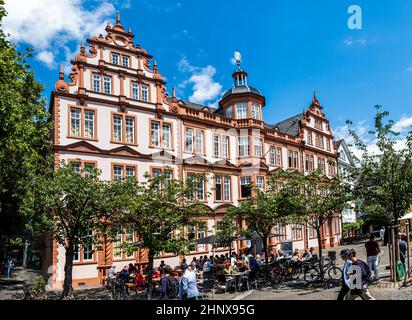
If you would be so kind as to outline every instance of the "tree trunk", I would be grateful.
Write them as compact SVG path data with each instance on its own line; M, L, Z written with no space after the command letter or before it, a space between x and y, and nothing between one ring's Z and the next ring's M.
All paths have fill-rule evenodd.
M323 252L322 245L321 232L321 228L316 228L318 244L319 260L319 264L321 280L323 281L324 277L322 270L323 270L323 255L322 257Z
M263 237L263 248L265 255L265 262L267 266L268 263L268 257L267 242L268 237Z
M73 295L72 278L73 261L74 251L74 246L71 241L70 243L69 241L69 245L65 247L66 252L65 253L65 265L64 269L65 273L63 289L61 299L74 299Z
M153 273L153 268L154 256L151 255L149 251L149 253L148 260L149 258L148 265L148 281L147 296L148 300L151 300L152 295L152 291L153 283L152 285Z

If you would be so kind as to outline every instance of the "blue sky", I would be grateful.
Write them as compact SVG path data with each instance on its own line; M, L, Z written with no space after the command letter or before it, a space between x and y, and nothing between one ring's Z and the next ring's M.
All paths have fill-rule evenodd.
M351 119L359 129L365 132L372 120L375 104L381 104L389 111L401 130L406 130L412 123L412 1L402 0L383 1L369 0L302 0L248 1L142 0L118 1L46 0L6 0L6 8L11 14L4 22L4 26L22 51L27 46L35 47L37 54L30 62L39 80L46 85L45 95L47 99L58 76L58 63L67 63L69 57L73 58L76 50L84 37L101 34L107 21L114 22L116 9L120 11L122 24L127 28L131 27L136 36L135 40L156 58L160 71L167 79L168 92L175 86L179 97L214 105L223 92L232 86L231 75L235 68L231 60L234 50L240 50L243 58L242 67L249 73L249 84L261 90L266 98L267 104L264 110L264 120L269 123L274 123L300 112L310 104L314 89L338 137L343 135L346 120ZM350 16L347 11L350 5L359 5L362 9L362 30L350 30L346 22Z

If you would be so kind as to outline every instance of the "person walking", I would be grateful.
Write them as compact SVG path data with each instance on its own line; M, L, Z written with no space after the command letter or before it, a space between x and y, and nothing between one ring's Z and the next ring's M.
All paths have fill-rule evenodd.
M378 242L374 240L374 235L370 235L369 241L366 242L365 245L367 256L367 262L370 270L374 272L374 277L369 280L373 281L377 281L379 279L378 266L379 256L380 250Z
M367 283L371 273L369 267L367 263L361 260L356 257L356 252L354 249L350 249L348 253L348 257L351 262L352 262L352 265L355 265L359 267L361 271L361 288L359 289L351 289L349 295L349 300L355 300L358 296L362 298L364 300L376 300L370 293L367 287ZM353 276L355 273L354 274L353 272L348 274L349 276Z
M349 260L349 249L342 249L340 253L340 257L344 260L344 265L342 271L342 286L337 299L339 301L343 301L347 295L350 291L349 282L350 284L349 268L350 268L352 264L351 260Z
M380 236L382 243L383 245L384 243L385 229L385 227L382 227L380 230Z
M406 243L407 238L406 235L401 235L398 244L399 242L400 259L405 269L406 263L405 265L406 260L407 242Z
M11 256L9 256L6 262L7 276L7 278L10 278L12 276L12 272L15 265L13 260Z
M182 268L183 274L180 279L179 286L178 296L180 300L198 300L198 296L199 294L198 289L196 283L196 275L194 271L191 271L187 266Z

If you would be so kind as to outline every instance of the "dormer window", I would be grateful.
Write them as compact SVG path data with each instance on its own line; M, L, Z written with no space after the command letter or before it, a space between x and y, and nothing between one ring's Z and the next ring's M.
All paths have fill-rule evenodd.
M252 115L253 119L259 120L261 119L260 114L260 105L254 104L252 104Z
M246 119L248 116L248 104L246 103L240 103L236 105L237 110L236 108L237 115L237 119Z
M231 118L233 118L233 106L230 106L226 108L226 117Z

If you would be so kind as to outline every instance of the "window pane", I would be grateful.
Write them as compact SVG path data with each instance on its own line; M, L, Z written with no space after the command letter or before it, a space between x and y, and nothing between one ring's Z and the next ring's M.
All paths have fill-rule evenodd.
M123 56L122 59L122 63L123 67L129 67L129 57Z
M252 115L254 119L259 120L260 120L260 107L259 105L253 104L252 107Z
M139 84L135 82L132 82L131 89L132 87L132 97L133 99L138 100L139 98Z
M71 109L70 114L70 135L75 136L81 136L81 110L79 109Z
M203 154L204 150L204 145L203 138L204 136L203 131L199 130L196 130L196 153L200 153Z
M149 89L147 85L142 85L142 101L143 101L147 102L148 100L148 91Z
M101 80L100 75L98 75L94 74L93 77L93 90L96 92L100 92L101 90Z
M135 119L130 117L126 117L126 142L131 143L135 143Z
M159 122L152 121L151 124L151 144L154 146L160 146L160 138L159 129L160 125Z
M247 117L247 113L248 105L245 103L239 103L241 104L237 104L237 119L246 119Z
M251 182L251 177L242 177L240 178L241 190L241 198L246 198L250 196L251 194L251 190L250 186Z
M133 227L134 226L128 225L126 227L126 242L129 246L130 245L135 242L135 236L134 238L135 233ZM134 256L134 252L133 252L129 255L126 256L128 257L132 257Z
M225 158L229 158L229 137L227 136L223 136L222 145L222 149L223 155L221 155Z
M114 115L113 118L113 135L114 141L121 142L122 140L122 116L118 115Z
M114 179L119 180L121 180L123 177L123 166L114 166L113 169L113 175Z
M193 146L194 130L191 128L187 128L186 131L186 151L189 152L193 152Z
M214 135L214 139L213 148L214 156L216 157L220 157L220 135Z
M258 138L254 138L254 150L255 156L260 157L262 157L262 140Z
M162 143L164 148L171 148L171 125L169 124L164 123L162 126Z
M83 260L93 260L93 235L92 231L89 231L88 238L85 244L83 244Z
M117 65L118 63L119 65L119 55L117 54L112 54L112 63Z
M135 167L128 166L127 168L126 166L126 177L134 177L135 175Z
M204 200L205 194L205 182L204 177L205 176L199 175L197 177L197 199L200 200Z
M84 136L88 138L94 138L94 111L91 111L88 110L84 111L84 127L85 125L84 132Z
M222 176L216 176L215 181L215 197L217 201L221 201L222 199Z
M239 156L249 156L249 137L240 137L239 140Z
M117 229L115 237L113 254L115 259L121 259L123 254L123 250L122 246L123 244L123 233L122 226L118 226Z
M229 118L233 118L233 106L229 106L228 108L227 106L226 112L226 116Z
M92 175L93 171L95 168L95 167L94 163L85 163L84 166L84 173L85 177L88 177Z
M269 163L272 165L275 165L275 148L272 146L270 149Z
M229 176L225 176L224 179L224 200L226 201L230 201L230 195L231 193L230 186L231 188L230 184L231 178Z
M260 176L255 177L257 178L256 180L257 188L263 191L264 189L264 177Z
M111 94L111 77L107 76L104 76L104 93L109 94Z

